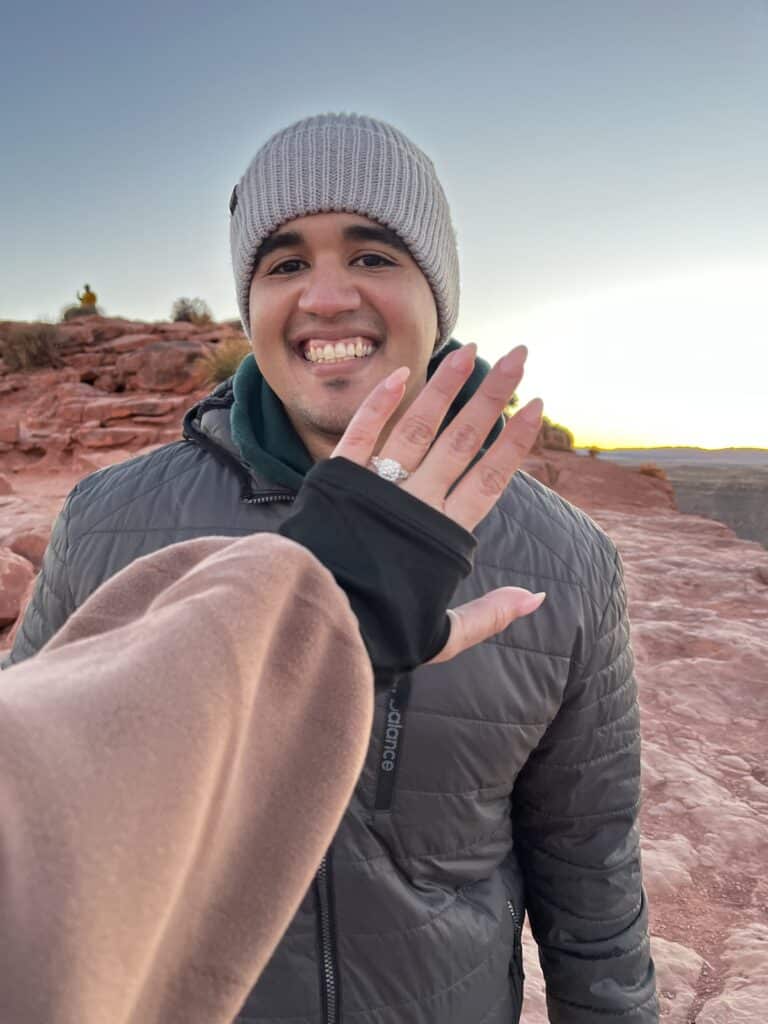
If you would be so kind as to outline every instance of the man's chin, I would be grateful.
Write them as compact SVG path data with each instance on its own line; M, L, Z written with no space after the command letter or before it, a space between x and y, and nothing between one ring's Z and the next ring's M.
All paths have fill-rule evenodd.
M303 434L307 431L327 442L338 443L348 426L356 410L352 409L334 409L330 410L308 409L299 410L299 422L294 424L302 428L298 431Z

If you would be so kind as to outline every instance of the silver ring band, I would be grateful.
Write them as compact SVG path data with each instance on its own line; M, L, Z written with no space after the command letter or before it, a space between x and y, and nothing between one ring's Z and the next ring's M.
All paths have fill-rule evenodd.
M394 459L374 456L370 460L369 465L377 474L380 477L393 483L398 483L408 478L411 474L403 468L401 464Z

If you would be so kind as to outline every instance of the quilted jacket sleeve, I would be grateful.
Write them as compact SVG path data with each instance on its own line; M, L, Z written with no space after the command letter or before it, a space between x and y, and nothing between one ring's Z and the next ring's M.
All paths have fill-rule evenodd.
M551 1024L647 1024L658 1020L653 963L650 957L647 911L641 876L638 819L640 792L640 737L637 698L621 561L616 553L616 569L603 609L596 612L597 627L582 665L574 664L561 708L518 779L513 793L516 849L525 879L527 908L546 982L548 1008Z
M7 668L32 656L53 636L75 610L75 604L67 578L67 555L69 512L72 495L70 495L55 522L30 601L15 634L15 638L10 654L0 667Z

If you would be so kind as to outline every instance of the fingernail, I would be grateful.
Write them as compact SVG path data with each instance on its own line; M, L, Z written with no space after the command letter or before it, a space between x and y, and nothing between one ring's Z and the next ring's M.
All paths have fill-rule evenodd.
M400 390L403 384L408 378L410 374L410 367L404 366L396 370L387 377L384 383L385 390L396 391Z
M546 592L539 592L528 596L523 605L524 610L522 614L529 614L538 609L546 598Z
M474 366L477 350L475 343L469 343L453 353L449 356L450 364L453 368L463 371L467 371Z
M527 423L533 425L537 424L542 415L543 407L543 403L540 398L536 398L529 402L526 406L521 409L518 415Z
M519 346L514 350L499 361L500 369L506 374L512 375L520 372L525 363L528 353L526 346Z

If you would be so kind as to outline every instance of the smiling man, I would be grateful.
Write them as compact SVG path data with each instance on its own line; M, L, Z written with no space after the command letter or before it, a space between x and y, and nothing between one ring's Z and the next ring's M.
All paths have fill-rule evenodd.
M265 241L258 252L249 293L249 319L256 363L282 402L297 433L314 459L328 456L360 403L382 377L405 364L412 369L402 409L406 408L424 384L430 359L439 337L435 299L423 272L396 233L356 214L320 213L291 220Z
M423 664L377 688L371 744L353 798L312 886L237 1019L255 1024L515 1024L522 1006L521 929L526 912L541 955L550 1019L558 1024L647 1024L658 1019L638 837L640 754L638 709L620 560L612 543L586 516L520 471L476 528L474 568L456 588L455 603L474 601L496 587L512 585L548 593L544 606L447 662ZM475 409L490 401L491 386L511 394L521 376L526 351L517 348L491 370L451 337L459 307L458 255L448 204L430 159L397 129L368 117L322 114L274 134L256 154L230 198L232 261L240 313L253 350L233 376L187 414L182 441L86 478L71 494L55 527L38 585L13 649L12 662L34 654L98 585L138 557L188 537L281 530L315 463L330 456L364 397L398 366L411 371L392 434L403 451L395 478L407 490L433 433L414 400L436 369L435 388L453 371L467 378L445 417L459 467L484 438L461 414L472 395ZM372 558L342 483L335 513L322 527L331 551L335 529L359 533L360 587L388 589L388 564ZM403 606L418 615L412 593L402 592ZM296 645L314 643L298 623ZM321 791L327 781L316 775L304 783ZM497 480L481 475L482 486L494 490ZM268 887L271 879L254 877L253 886Z

